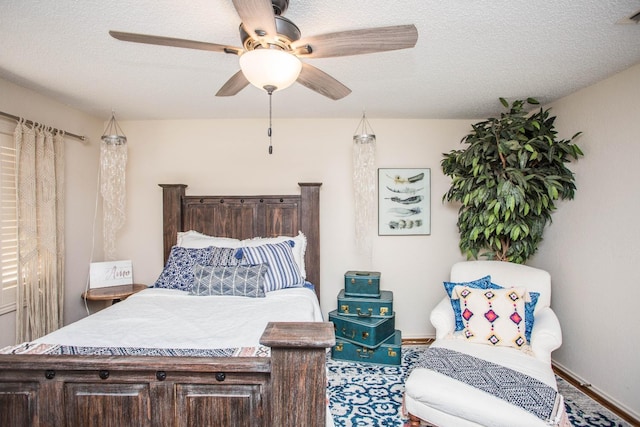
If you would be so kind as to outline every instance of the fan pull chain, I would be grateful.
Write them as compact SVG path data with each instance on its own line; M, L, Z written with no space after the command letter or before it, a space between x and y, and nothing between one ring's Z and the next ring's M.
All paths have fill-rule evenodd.
M269 96L269 126L268 130L269 144L269 154L272 154L273 150L272 143L272 94L270 91Z
M269 146L268 150L269 154L273 154L272 139L272 96L273 92L277 89L275 86L268 85L263 88L267 91L267 92L269 96L269 126L267 134L268 134L269 142Z

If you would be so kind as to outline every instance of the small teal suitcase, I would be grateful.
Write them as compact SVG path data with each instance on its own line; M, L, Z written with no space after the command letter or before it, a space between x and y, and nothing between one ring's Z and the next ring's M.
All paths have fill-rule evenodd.
M347 316L339 315L336 309L329 313L329 321L333 322L334 324L336 338L345 338L354 343L370 348L374 348L393 334L395 330L395 313L388 317L380 318L369 317L363 318L352 316Z
M341 290L338 295L338 314L346 316L369 317L390 317L393 313L393 291L380 291L380 298L368 297L351 297L346 295L344 290Z
M347 271L344 276L344 288L346 296L367 297L380 297L380 272L362 271Z
M336 360L355 361L369 363L400 366L402 362L401 355L402 338L400 330L396 330L393 335L383 342L376 348L369 348L361 346L345 339L336 338L336 345L332 347L331 353L331 357Z

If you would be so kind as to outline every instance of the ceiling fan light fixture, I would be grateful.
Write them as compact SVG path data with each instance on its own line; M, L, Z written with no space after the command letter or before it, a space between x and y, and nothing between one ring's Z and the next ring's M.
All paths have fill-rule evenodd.
M268 86L277 88L274 91L285 89L291 85L297 80L302 68L302 63L297 57L290 53L279 49L256 49L243 53L239 58L240 67L244 75L251 84L261 89L265 89Z

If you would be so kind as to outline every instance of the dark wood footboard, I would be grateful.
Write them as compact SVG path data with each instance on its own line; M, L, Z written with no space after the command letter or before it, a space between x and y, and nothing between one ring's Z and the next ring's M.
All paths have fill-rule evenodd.
M206 358L182 357L86 356L0 355L0 426L219 426L287 426L299 425L325 427L326 403L326 374L325 365L326 349L336 343L331 323L274 323L267 326L261 342L271 347L271 358Z

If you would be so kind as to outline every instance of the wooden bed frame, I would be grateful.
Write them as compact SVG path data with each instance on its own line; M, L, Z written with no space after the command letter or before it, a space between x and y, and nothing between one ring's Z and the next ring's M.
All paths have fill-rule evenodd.
M269 323L262 336L261 344L271 347L271 357L213 358L184 357L0 355L0 426L222 426L301 426L324 427L326 422L326 349L335 344L333 325L326 322L300 323ZM176 232L193 229L206 234L243 239L258 236L297 235L299 229L307 236L308 244L305 260L308 280L320 291L319 260L319 184L302 183L300 195L256 196L186 196L186 185L163 185L164 241L164 260L176 241Z

